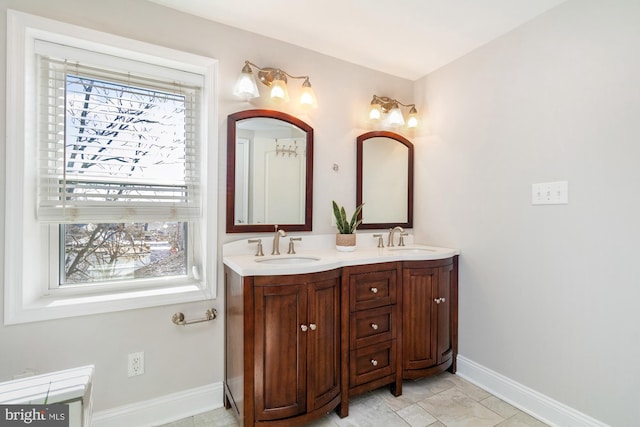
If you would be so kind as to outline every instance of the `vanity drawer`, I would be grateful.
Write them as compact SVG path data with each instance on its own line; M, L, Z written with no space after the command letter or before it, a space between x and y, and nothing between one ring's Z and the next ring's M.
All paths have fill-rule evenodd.
M395 325L393 323L394 316L393 315L394 306L386 306L384 307L356 312L351 314L350 319L350 344L352 349L360 348L380 342L390 340L394 338L393 329Z
M391 340L351 351L350 376L350 385L351 387L367 383L371 381L391 375L395 372L396 362L395 363L396 353L396 340Z
M350 274L349 278L350 294L350 311L356 311L384 306L396 303L397 281L397 270L395 267L391 269Z

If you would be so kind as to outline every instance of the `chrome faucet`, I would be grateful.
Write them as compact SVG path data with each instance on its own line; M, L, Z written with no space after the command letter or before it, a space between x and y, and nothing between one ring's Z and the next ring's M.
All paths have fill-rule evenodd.
M273 246L271 255L280 255L279 246L279 238L284 236L285 238L286 234L285 230L280 229L279 231L278 226L279 225L275 225L275 229L273 241Z
M404 229L400 226L397 226L389 230L389 234L387 247L394 247L394 235L396 231L399 231L400 233L404 233Z

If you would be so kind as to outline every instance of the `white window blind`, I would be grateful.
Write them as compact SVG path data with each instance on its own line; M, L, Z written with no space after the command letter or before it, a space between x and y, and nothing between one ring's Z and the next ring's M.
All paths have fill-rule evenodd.
M38 198L37 214L40 221L53 223L124 222L162 220L190 220L200 216L199 134L201 87L188 73L176 74L173 70L153 65L142 71L137 65L132 72L127 66L128 61L102 54L41 42L36 45L40 85L39 89Z

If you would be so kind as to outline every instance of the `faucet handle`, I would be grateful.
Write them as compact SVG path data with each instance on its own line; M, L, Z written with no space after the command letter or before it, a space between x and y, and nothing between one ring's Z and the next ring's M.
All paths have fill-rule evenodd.
M399 242L398 246L402 247L405 246L404 237L408 236L408 233L401 233L400 235Z
M377 247L380 248L384 248L383 238L382 234L374 234L373 237L378 239L378 242Z
M302 237L291 237L290 240L287 254L296 254L294 246L294 241L301 241L302 239Z
M248 243L257 243L257 251L255 255L256 256L264 256L262 244L261 239L250 239L249 238Z

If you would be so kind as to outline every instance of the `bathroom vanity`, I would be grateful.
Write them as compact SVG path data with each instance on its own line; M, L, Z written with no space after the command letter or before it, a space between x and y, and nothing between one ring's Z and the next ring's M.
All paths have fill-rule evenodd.
M296 242L295 254L256 256L256 245L245 240L224 244L225 284L225 407L233 409L243 426L284 426L303 425L336 409L341 417L348 416L349 399L354 396L387 385L395 396L402 394L402 380L420 378L456 368L458 296L458 250L413 244L412 236L407 236L406 246L377 248L372 233L358 233L358 249L350 253L337 252L334 247L335 235L307 236ZM272 243L267 237L264 244Z

